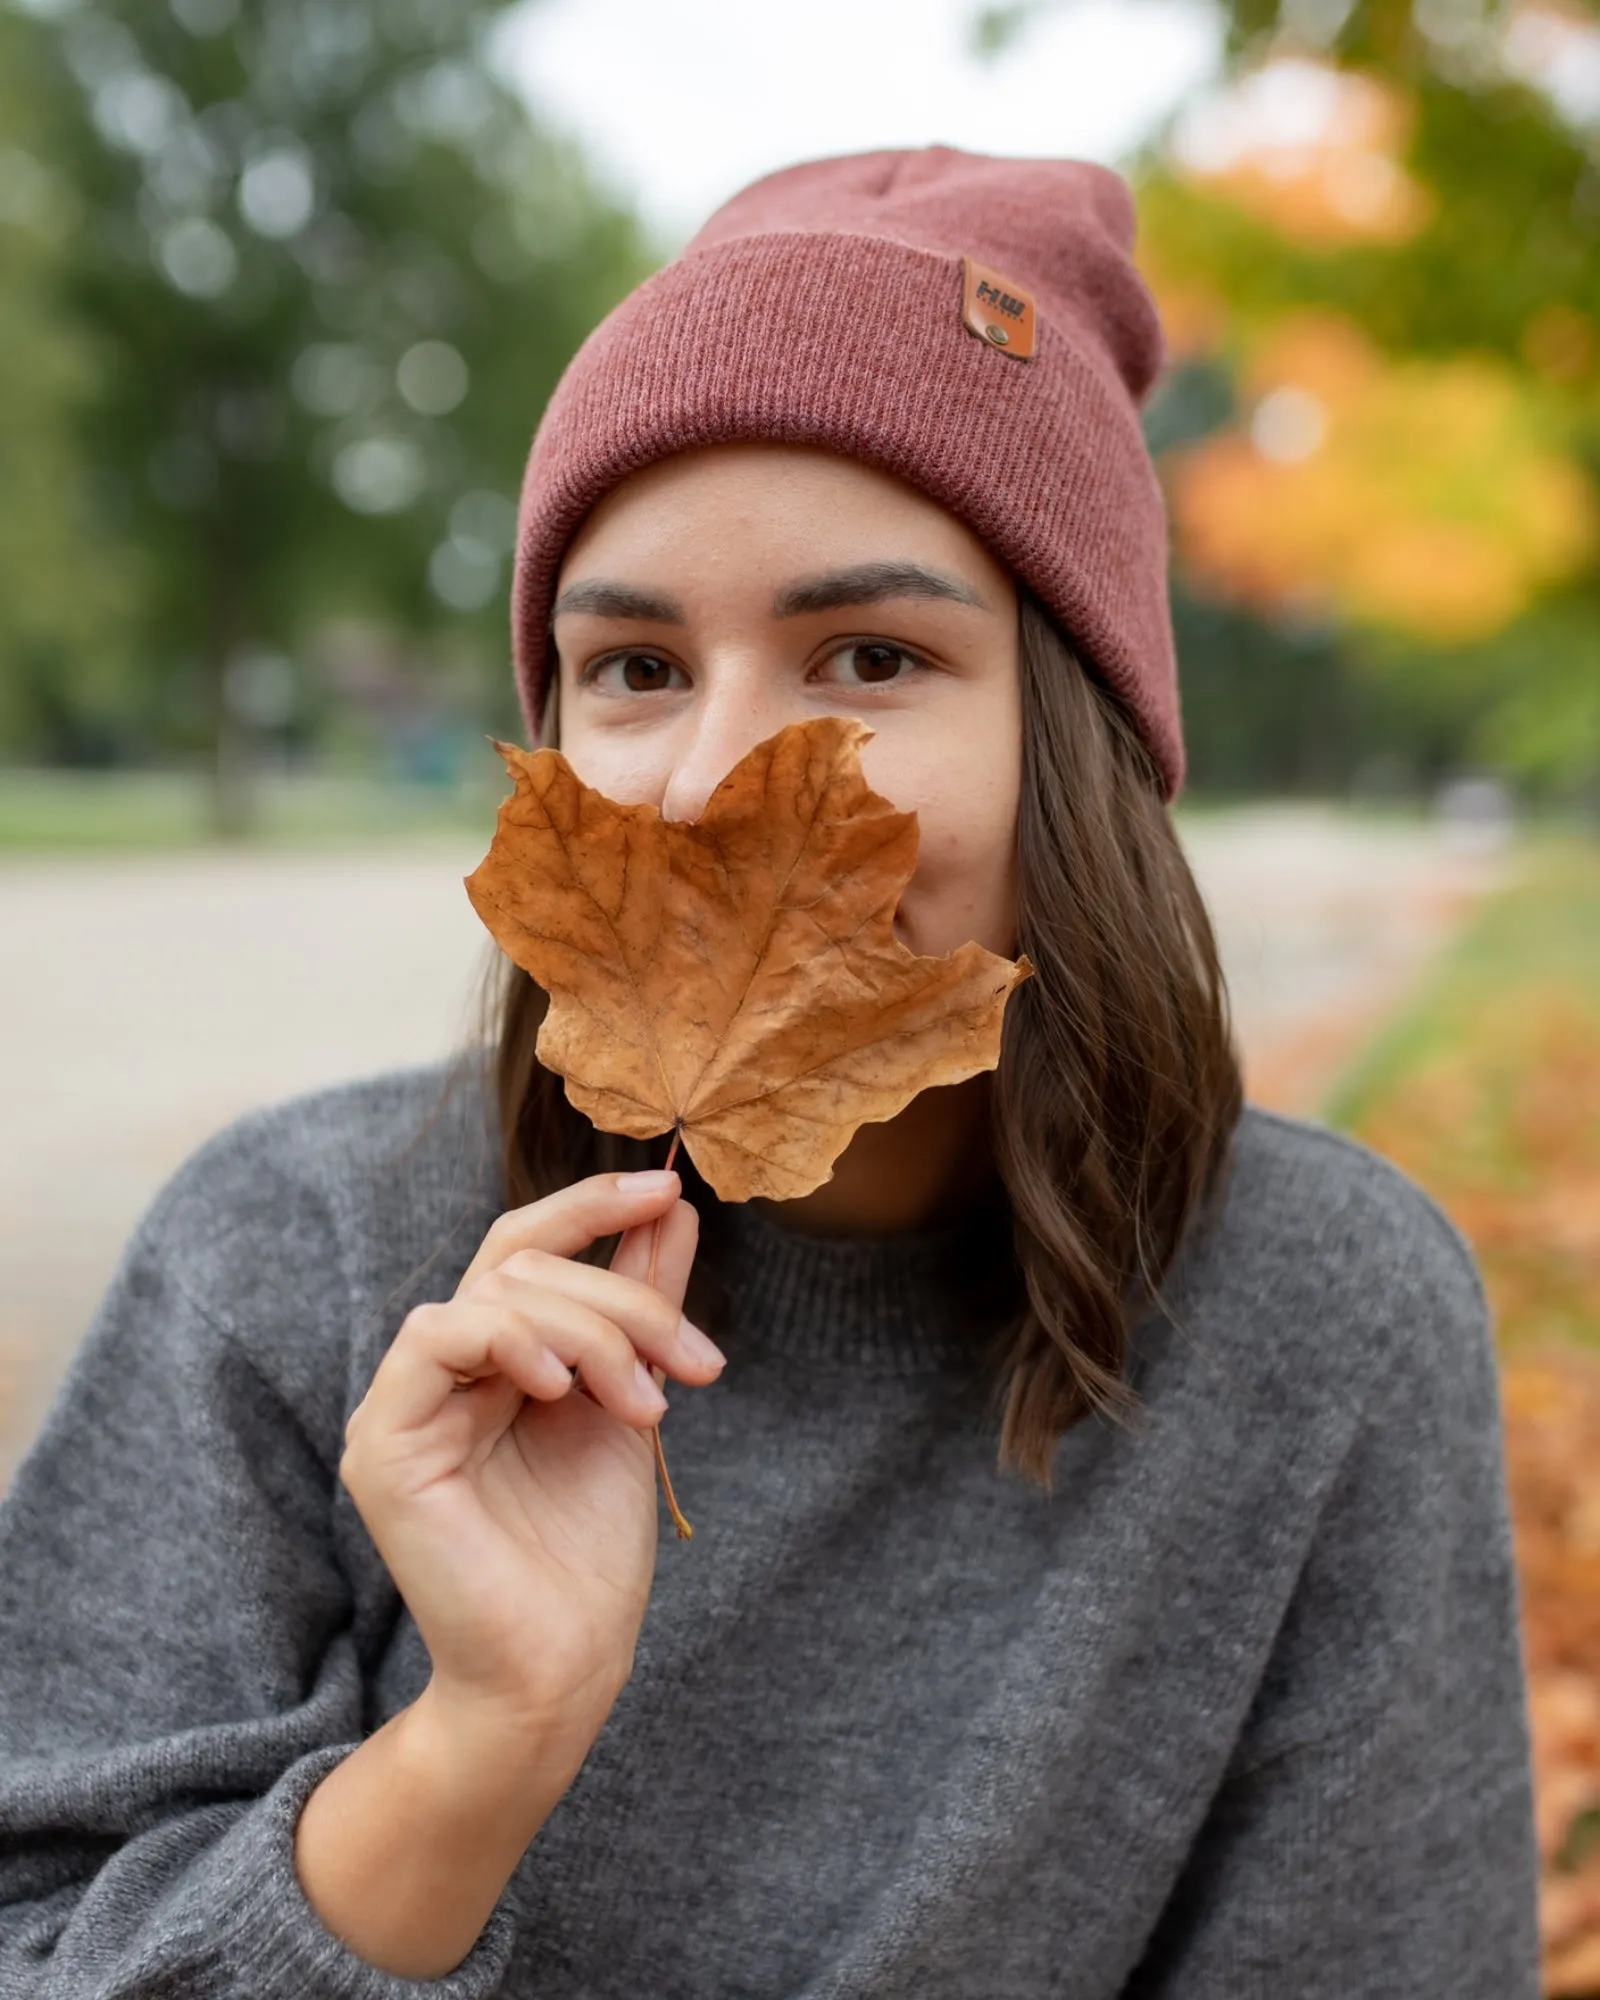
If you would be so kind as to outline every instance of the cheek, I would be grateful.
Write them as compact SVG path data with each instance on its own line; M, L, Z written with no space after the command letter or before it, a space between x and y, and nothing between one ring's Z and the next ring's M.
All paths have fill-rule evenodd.
M897 928L905 944L922 955L942 955L971 940L1005 957L1013 955L1015 931L1015 834L1020 774L1005 755L998 755L954 771L902 773L898 790L893 788L895 773L868 779L897 804L918 814L919 834L917 868L903 898Z
M629 745L578 730L564 731L558 747L582 782L611 800L623 805L650 804L659 806L665 790L666 774L659 756L654 756L641 744Z

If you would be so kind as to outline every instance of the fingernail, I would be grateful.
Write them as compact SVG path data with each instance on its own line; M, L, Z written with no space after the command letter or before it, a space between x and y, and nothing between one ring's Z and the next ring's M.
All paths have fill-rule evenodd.
M710 1339L690 1323L686 1317L680 1320L678 1333L680 1345L689 1358L707 1365L723 1366L726 1362L726 1356Z
M668 1192L678 1185L678 1177L675 1172L664 1170L652 1170L640 1172L617 1175L617 1186L621 1193L640 1196L653 1196Z
M668 1402L643 1361L636 1361L636 1377L641 1393L651 1408L664 1413Z

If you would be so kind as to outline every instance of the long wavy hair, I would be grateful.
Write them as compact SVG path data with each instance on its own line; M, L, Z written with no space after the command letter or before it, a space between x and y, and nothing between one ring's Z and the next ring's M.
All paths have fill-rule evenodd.
M1035 598L1019 593L1023 760L1018 826L1018 946L1036 969L1007 1002L1000 1059L989 1095L992 1157L1009 1206L1019 1305L990 1347L991 1404L1000 1417L999 1462L1048 1492L1057 1439L1092 1411L1123 1421L1138 1405L1123 1372L1133 1323L1150 1304L1167 1309L1161 1288L1188 1233L1219 1202L1244 1093L1214 932L1163 800L1158 770L1118 699L1082 668L1067 640ZM522 1206L588 1174L658 1165L658 1146L599 1132L566 1101L562 1079L540 1065L535 1049L547 997L525 972L496 952L485 980L481 1004L507 1205ZM715 1277L701 1252L687 1307L714 1326ZM552 694L540 741L557 737ZM614 1238L585 1253L596 1262L609 1258Z

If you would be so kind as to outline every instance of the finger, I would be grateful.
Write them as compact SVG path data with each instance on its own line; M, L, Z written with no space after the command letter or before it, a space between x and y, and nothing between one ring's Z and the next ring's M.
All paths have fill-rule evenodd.
M498 1374L508 1377L524 1394L544 1401L557 1400L574 1387L572 1370L579 1369L593 1398L629 1425L646 1428L658 1421L666 1404L626 1335L603 1315L582 1302L554 1292L539 1293L530 1287L527 1308L483 1300L420 1308L409 1317L376 1375L361 1410L364 1422L380 1432L414 1430L433 1420L453 1395L459 1375L479 1380Z
M652 1428L666 1411L666 1397L627 1333L601 1312L559 1291L545 1293L534 1313L540 1338L559 1361L577 1372L593 1398L622 1421L637 1428Z
M666 1398L626 1333L602 1313L559 1291L537 1294L529 1312L518 1316L528 1327L531 1337L561 1369L568 1388L576 1387L631 1427L649 1428L659 1421L666 1408ZM489 1354L491 1362L497 1358L498 1347Z
M519 1344L515 1337L521 1316L502 1302L451 1302L426 1303L407 1315L346 1427L347 1443L359 1432L381 1434L413 1431L429 1424L450 1401L458 1379L473 1382L500 1373L524 1393L544 1397L566 1393L572 1384L567 1369L535 1338Z
M522 1251L478 1281L469 1297L480 1299L504 1298L510 1305L527 1311L526 1294L553 1291L583 1302L618 1326L644 1358L679 1378L701 1385L713 1379L725 1363L720 1351L685 1319L678 1305L637 1277L536 1251ZM678 1240L694 1233L696 1226L692 1209L674 1232L676 1262L683 1259Z
M676 1172L662 1170L633 1174L607 1174L588 1177L535 1202L502 1214L488 1230L457 1291L523 1248L541 1249L568 1258L602 1237L625 1230L664 1212L679 1196L682 1185Z
M700 1217L690 1202L681 1199L660 1218L660 1245L653 1288L676 1305L682 1306L698 1243ZM624 1233L611 1260L610 1270L647 1282L655 1223L641 1225Z
M683 1302L698 1242L699 1214L688 1202L680 1201L659 1220L660 1244L655 1243L656 1224L641 1225L623 1235L612 1258L611 1270L647 1278L653 1255L656 1264L655 1288L677 1305ZM714 1375L692 1367L678 1371L680 1378L705 1384L720 1373L725 1360L718 1349ZM664 1384L666 1369L652 1364L652 1377L659 1385ZM684 1358L692 1362L706 1357L691 1354ZM696 1327L701 1340L707 1337Z

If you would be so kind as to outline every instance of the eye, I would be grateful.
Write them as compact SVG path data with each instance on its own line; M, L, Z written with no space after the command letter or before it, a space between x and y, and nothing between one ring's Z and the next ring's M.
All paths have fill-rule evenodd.
M909 680L923 664L904 648L881 641L853 641L833 651L828 662L837 666L836 678L845 686L880 685Z
M675 685L671 676L682 671L660 655L639 652L612 655L592 663L578 678L578 686L599 688L604 693L621 695L663 691Z

